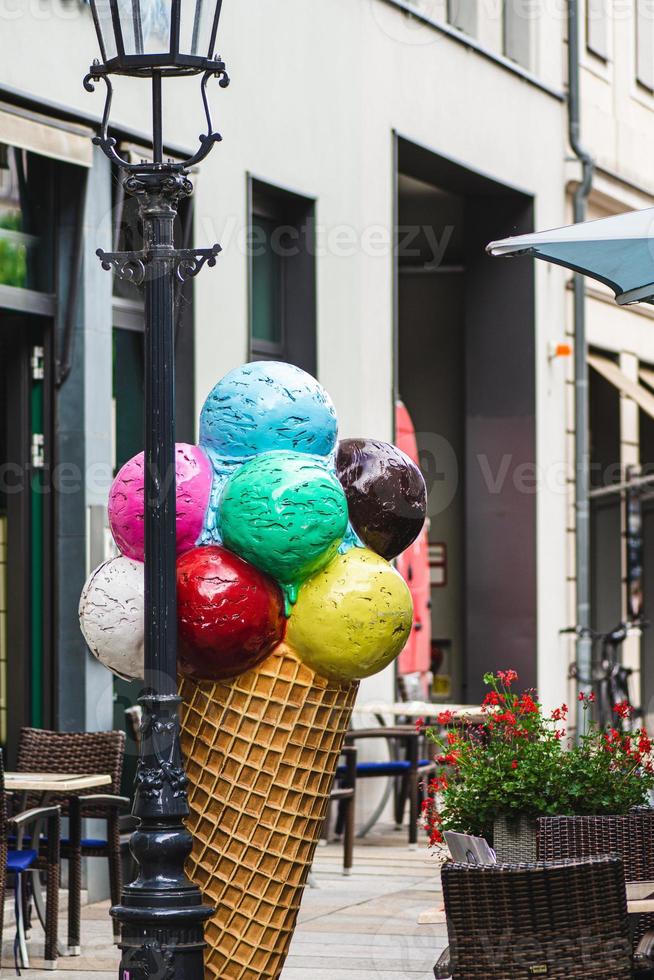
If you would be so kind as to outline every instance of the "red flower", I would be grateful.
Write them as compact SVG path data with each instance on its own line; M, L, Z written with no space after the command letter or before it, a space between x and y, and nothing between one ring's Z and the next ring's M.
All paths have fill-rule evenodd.
M441 757L440 762L444 765L451 765L456 766L458 762L458 753L454 752L450 752L445 755Z
M647 735L643 732L639 737L638 746L638 750L643 754L649 754L652 749L652 742Z
M446 710L439 713L437 717L437 721L439 725L449 725L454 719L454 714L451 710Z
M614 706L613 710L620 718L624 719L628 719L632 717L634 713L634 710L629 703L625 700L618 703Z
M525 693L520 697L519 708L519 714L529 714L538 713L539 709L538 705L534 701L530 694Z
M511 669L506 671L498 671L497 676L498 680L506 687L510 687L518 678L518 673L514 670Z
M482 706L496 706L500 705L500 697L498 693L494 691L490 691L483 699Z
M514 759L511 764L511 768L514 770L517 769L519 764L517 759Z
M422 731L425 724L425 719L422 717L420 717L416 720L415 725L416 730L419 734L423 732Z
M448 745L452 746L457 744L459 739L457 733L450 731L446 735Z
M552 720L559 721L566 720L568 712L568 707L566 704L562 704L560 708L556 708L552 711L551 716Z
M594 703L596 700L596 696L594 692L590 692L587 699L589 703Z
M516 725L516 717L514 713L508 710L507 710L496 716L496 720L500 722L504 722L510 727Z

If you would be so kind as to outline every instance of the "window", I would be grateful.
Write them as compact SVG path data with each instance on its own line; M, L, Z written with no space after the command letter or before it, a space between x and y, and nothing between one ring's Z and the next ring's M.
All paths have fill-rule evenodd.
M284 343L283 318L283 268L278 246L281 242L282 236L277 234L278 222L273 218L253 213L252 220L252 253L251 257L252 269L252 347L282 355Z
M533 7L533 0L504 0L503 15L503 47L505 56L525 68L529 68L531 64L531 26L532 18L536 23Z
M476 0L447 0L447 19L450 24L463 32L472 36L475 36L477 32L477 4Z
M608 0L586 0L586 44L588 51L605 61L609 59L609 33Z
M650 91L654 91L654 0L636 0L636 77L638 82Z
M0 285L34 289L38 288L36 277L37 250L39 243L30 211L30 202L28 198L28 182L31 178L30 170L43 165L41 161L20 149L0 144Z
M249 241L250 287L250 353L252 359L272 359L289 361L313 374L316 370L316 298L315 275L315 206L312 200L252 179L250 183L250 218Z

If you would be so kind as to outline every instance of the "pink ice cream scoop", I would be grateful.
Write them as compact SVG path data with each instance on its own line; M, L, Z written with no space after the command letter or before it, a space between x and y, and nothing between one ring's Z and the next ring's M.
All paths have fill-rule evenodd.
M177 490L176 514L177 518L177 556L194 548L200 536L210 497L212 478L212 467L207 457L200 447L179 443L176 447L175 463ZM144 562L144 493L145 473L144 454L140 453L125 464L115 478L109 495L108 512L111 530L116 544L124 556L139 561Z

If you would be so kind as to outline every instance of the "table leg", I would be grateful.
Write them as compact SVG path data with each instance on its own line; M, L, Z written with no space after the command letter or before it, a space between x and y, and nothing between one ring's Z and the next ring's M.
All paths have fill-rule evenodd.
M31 893L39 920L44 932L46 931L46 902L41 883L41 871L35 869L31 874ZM47 821L37 821L32 828L33 845L40 853L42 848L41 834L44 834L47 840ZM38 805L44 807L49 805L53 794L45 791ZM27 809L27 794L23 794L23 799L21 805L21 810Z
M68 810L69 816L69 873L68 896L68 955L77 956L81 954L80 928L81 910L81 816L79 800L77 796L70 796Z
M24 969L29 969L29 963L25 933L24 912L23 889L25 884L22 873L18 873L15 877L15 899L16 921L18 948L20 952L20 956L21 964Z

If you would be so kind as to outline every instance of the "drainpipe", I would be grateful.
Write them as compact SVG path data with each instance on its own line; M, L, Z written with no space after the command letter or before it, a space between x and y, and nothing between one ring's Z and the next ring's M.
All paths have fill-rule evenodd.
M589 405L585 297L585 277L575 272L573 281L574 305L575 439L576 576L576 605L577 645L576 652L578 693L589 694L591 689L592 653L590 587L590 515L589 500L590 478ZM574 223L582 222L586 219L588 198L592 186L594 161L581 142L579 39L579 0L568 0L568 133L571 149L581 164L582 178L573 195ZM582 703L577 699L577 738L587 730L588 713L583 710Z

